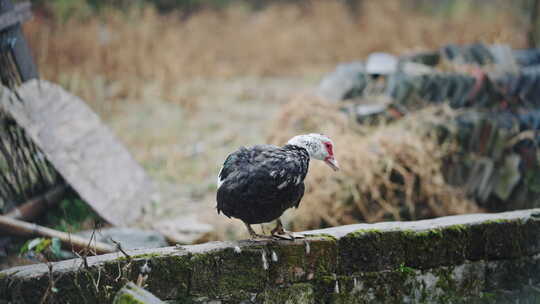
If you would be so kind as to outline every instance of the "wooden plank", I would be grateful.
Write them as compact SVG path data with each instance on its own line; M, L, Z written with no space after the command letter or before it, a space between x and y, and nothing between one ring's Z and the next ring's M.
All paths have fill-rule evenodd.
M32 17L31 6L30 2L22 2L24 3L19 3L15 5L10 9L4 12L4 8L8 9L9 6L2 7L2 10L0 16L0 31L12 26L22 23L28 20Z
M101 216L110 223L121 226L132 224L139 218L145 205L150 203L156 191L151 181L145 172L91 109L79 98L70 94L57 85L45 81L33 80L22 85L17 91L20 101L7 89L0 91L0 110L6 111L25 130L55 168L81 197Z
M20 26L15 26L11 31L16 38L15 44L12 51L16 62L20 77L23 82L33 79L38 78L38 72L37 67L34 62L33 57L26 41L24 38L22 30Z
M37 67L34 62L31 52L24 37L20 23L16 23L16 24L4 29L0 35L0 42L4 43L8 43L15 60L20 77L22 82L32 79L38 78L38 74ZM15 6L10 0L0 0L0 11L3 17L5 13L9 17L12 13L16 14L16 12L25 10L30 8L28 4L23 3Z

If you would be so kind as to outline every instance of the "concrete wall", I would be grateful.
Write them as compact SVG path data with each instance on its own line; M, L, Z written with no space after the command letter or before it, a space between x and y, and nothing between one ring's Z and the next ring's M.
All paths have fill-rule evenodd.
M249 241L229 242L216 242L197 245L133 251L128 252L129 258L117 253L87 258L86 263L80 258L51 264L52 271L44 264L18 267L0 272L0 298L17 303L39 303L49 288L47 301L55 303L109 303L116 291L128 281L134 281L147 270L146 288L160 298L178 303L403 303L462 303L482 303L505 302L540 303L540 208L496 214L461 215L413 222L394 222L352 225L306 232L307 240L253 242Z

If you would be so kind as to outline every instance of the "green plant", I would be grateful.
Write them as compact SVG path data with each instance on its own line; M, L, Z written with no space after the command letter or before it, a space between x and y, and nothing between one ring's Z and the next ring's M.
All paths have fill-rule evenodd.
M407 266L403 263L402 263L398 266L397 271L401 273L406 274L414 273L414 268L412 268Z
M29 240L24 243L19 252L20 255L24 255L27 254L32 253L36 255L41 256L49 252L54 258L58 258L62 257L61 246L61 241L57 238L35 238Z
M77 198L73 199L63 199L63 201L59 204L57 209L52 211L47 214L47 223L55 229L66 232L71 232L94 226L92 225L88 225L99 219L98 215L91 209L89 205L82 200Z

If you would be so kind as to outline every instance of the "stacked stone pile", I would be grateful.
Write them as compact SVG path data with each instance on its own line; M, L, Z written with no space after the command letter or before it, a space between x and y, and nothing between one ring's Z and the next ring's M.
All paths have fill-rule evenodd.
M446 161L445 176L448 183L465 189L469 197L474 199L481 206L493 211L540 207L540 170L538 165L540 118L540 49L514 50L505 45L472 44L464 46L448 45L436 51L413 54L399 57L383 53L372 53L366 60L339 65L336 70L324 77L318 89L318 95L329 102L338 103L361 124L371 124L382 121L390 122L418 110L431 106L449 107L453 109L451 117L442 117L436 126L440 131L441 141L453 140L459 144L459 151ZM432 122L426 123L433 128Z

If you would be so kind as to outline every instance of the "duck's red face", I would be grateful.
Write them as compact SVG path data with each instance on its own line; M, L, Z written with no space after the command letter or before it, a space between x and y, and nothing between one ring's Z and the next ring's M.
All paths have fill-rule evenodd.
M327 154L328 155L324 158L324 162L331 167L334 171L338 171L339 170L339 166L337 161L334 157L333 148L333 144L330 142L324 142L324 146L326 150Z
M332 140L328 137L324 135L316 133L310 133L312 134L298 135L292 138L288 142L288 144L295 145L306 149L309 154L310 158L324 161L328 165L335 171L339 170L339 166L337 161L334 156L334 149Z

